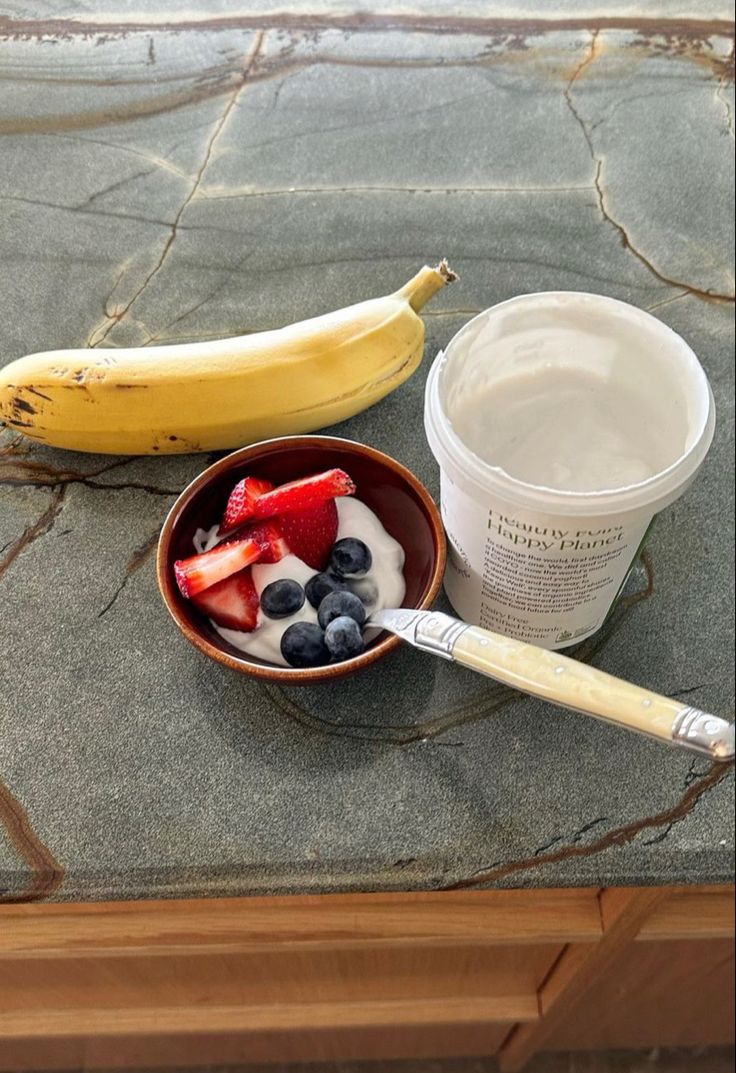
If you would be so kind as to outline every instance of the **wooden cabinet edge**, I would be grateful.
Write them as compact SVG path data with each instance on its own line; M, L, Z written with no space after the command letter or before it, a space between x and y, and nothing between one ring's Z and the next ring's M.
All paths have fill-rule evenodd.
M429 894L363 895L275 898L207 899L160 902L33 905L0 907L0 958L90 956L111 953L210 951L217 949L247 950L313 943L331 948L355 945L435 944L525 944L598 940L601 928L596 889L563 890L452 892Z
M352 1000L297 1004L280 1008L258 1006L130 1010L79 1009L76 1027L67 1010L0 1015L0 1040L43 1044L55 1030L65 1039L114 1038L127 1020L129 1037L147 1032L159 1040L168 1033L220 1033L250 1031L266 1033L319 1029L334 1032L396 1026L418 1031L422 1025L493 1025L509 1027L498 1056L503 1073L515 1073L540 1048L612 961L632 942L733 937L734 887L728 885L707 887L514 890L423 894L303 896L162 902L0 905L0 964L43 959L171 956L225 954L335 950L341 951L414 947L523 946L552 943L563 949L536 993L452 999Z
M596 942L603 934L596 889L551 890L379 895L299 896L273 898L201 899L161 902L0 905L0 961L22 957L92 957L120 955L234 952L310 947L350 949L357 946L500 944ZM658 888L667 895L639 931L637 941L688 938L726 938L734 934L734 886L702 888ZM620 896L613 887L604 896L610 902Z
M655 913L645 920L636 941L659 941L663 940L732 938L735 932L735 913L736 903L733 884L720 889L714 888L703 890L696 888L684 889L680 888L670 891Z
M134 1007L74 1010L51 1010L29 1013L21 1010L0 1014L0 1041L29 1040L51 1037L61 1039L85 1037L218 1033L243 1030L267 1032L307 1029L386 1026L451 1025L526 1022L537 1020L539 1012L535 994L526 995L408 1000L321 1002L274 1005L155 1007L138 1008Z

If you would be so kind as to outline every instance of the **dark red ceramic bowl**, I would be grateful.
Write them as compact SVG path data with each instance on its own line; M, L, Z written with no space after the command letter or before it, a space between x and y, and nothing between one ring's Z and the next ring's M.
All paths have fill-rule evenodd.
M225 641L195 607L180 594L173 574L173 561L193 555L192 539L197 527L208 528L221 517L233 485L248 474L281 483L335 467L347 470L357 485L356 495L377 514L387 531L403 546L406 558L404 570L406 584L405 607L430 608L441 586L446 557L444 533L439 511L426 489L407 468L383 453L365 445L333 437L295 436L260 442L237 451L207 468L181 493L165 521L158 544L157 569L159 587L170 614L187 639L208 656L231 669L282 684L307 685L333 680L369 665L398 646L400 639L385 633L378 636L361 655L350 660L313 669L282 668L248 656Z

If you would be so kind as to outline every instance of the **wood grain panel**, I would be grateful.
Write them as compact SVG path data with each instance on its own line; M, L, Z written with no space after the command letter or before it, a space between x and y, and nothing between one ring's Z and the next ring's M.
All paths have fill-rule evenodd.
M486 999L508 997L511 1002L533 996L562 948L557 943L532 946L399 948L275 951L162 957L10 960L4 962L0 990L0 1029L14 1011L75 1010L176 1007L212 1008L236 1004L242 1007L287 1004L333 1004L401 1000Z
M733 885L704 891L700 889L679 890L671 892L644 923L637 937L637 941L648 941L668 939L686 939L733 938L735 929L735 902Z
M490 1024L464 1024L460 1026L426 1025L419 1027L398 1025L364 1028L292 1031L281 1033L204 1034L193 1037L162 1036L129 1038L113 1037L93 1040L15 1041L5 1043L1 1050L0 1070L29 1071L95 1068L152 1070L157 1068L199 1066L215 1063L240 1064L248 1062L314 1062L413 1058L418 1059L462 1055L493 1055L511 1026Z
M610 974L600 979L576 1007L574 1016L559 1025L546 1041L545 1048L554 1050L697 1045L704 1042L714 1045L734 1043L734 940L692 940L650 941L632 946Z
M525 943L583 941L598 938L601 932L596 890L574 890L445 892L437 893L303 896L67 905L0 905L0 957L42 957L126 953L203 949L283 947L290 944L382 943L392 945L399 943Z
M0 1040L90 1037L165 1035L195 1036L202 1033L218 1033L248 1030L262 1032L319 1028L351 1028L402 1025L415 1026L443 1024L461 1026L467 1023L501 1023L533 1021L539 1014L535 995L521 996L475 997L385 1001L325 1003L321 1002L257 1005L98 1008L32 1011L20 1010L0 1013Z

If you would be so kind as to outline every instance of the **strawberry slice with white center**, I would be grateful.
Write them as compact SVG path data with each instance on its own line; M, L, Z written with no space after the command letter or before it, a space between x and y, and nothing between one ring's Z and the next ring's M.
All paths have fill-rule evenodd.
M334 498L353 494L356 489L354 483L347 473L339 469L333 469L322 473L290 482L258 496L253 506L253 519L266 518L310 509Z
M256 628L258 616L259 599L249 567L230 576L196 595L193 600L198 609L215 621L218 625L230 629L250 632Z
M334 498L307 509L284 514L278 519L285 541L292 553L314 569L320 571L324 569L327 563L331 549L337 539L338 523L338 512Z
M277 519L270 519L247 526L239 535L258 543L262 549L262 554L259 562L269 564L278 562L292 551L291 546L285 538L283 528Z
M245 539L220 544L208 551L174 563L174 570L177 583L183 596L190 598L220 582L261 558L263 551L262 546L253 540Z
M229 533L253 517L255 504L258 498L273 489L274 485L268 481L253 477L246 477L235 485L230 495L219 529L219 534Z

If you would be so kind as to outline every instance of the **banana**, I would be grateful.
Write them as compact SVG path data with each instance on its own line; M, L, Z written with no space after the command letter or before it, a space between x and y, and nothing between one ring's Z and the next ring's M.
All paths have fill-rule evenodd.
M423 356L424 325L417 313L431 296L456 277L443 260L436 268L424 267L397 292L275 330L214 341L141 348L56 350L24 356L0 370L0 421L46 445L82 451L118 454L171 454L232 448L265 438L308 432L341 421L375 404L413 374Z

